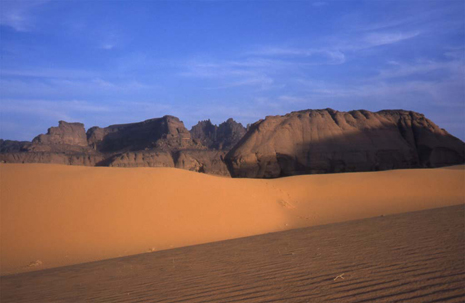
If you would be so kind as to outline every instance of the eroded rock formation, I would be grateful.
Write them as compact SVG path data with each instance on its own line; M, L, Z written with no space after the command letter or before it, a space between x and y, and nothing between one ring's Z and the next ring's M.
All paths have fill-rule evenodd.
M300 174L383 170L399 168L434 167L465 163L464 142L452 136L419 113L400 110L387 110L374 113L364 110L345 112L326 109L294 112L283 116L270 116L253 124L247 131L241 124L229 119L217 126L208 120L200 122L189 131L177 117L166 116L137 123L113 125L104 128L92 127L86 133L83 124L60 121L58 127L51 127L46 134L39 135L30 142L0 140L0 160L4 162L25 163L52 163L74 165L126 167L175 167L203 173L237 177L270 178Z
M212 124L210 120L200 121L197 125L193 126L190 132L193 138L210 149L221 150L229 150L233 148L246 133L246 128L242 126L242 124L235 121L230 117L228 120L220 124L219 126Z
M370 171L403 168L443 166L465 162L464 143L451 135L420 114L414 112L399 110L386 110L375 113L363 110L346 112L340 112L330 109L323 110L308 110L295 112L282 116L270 116L255 123L240 142L227 154L226 159L230 173L234 177L271 178L301 174Z
M200 172L229 176L227 168L223 160L226 152L211 150L197 140L193 140L190 133L178 118L171 116L165 116L161 118L152 119L137 123L113 125L104 128L92 127L86 133L83 124L60 121L58 127L51 127L47 134L38 135L32 142L4 141L0 140L0 158L3 162L22 163L47 163L79 165L123 167L175 167Z

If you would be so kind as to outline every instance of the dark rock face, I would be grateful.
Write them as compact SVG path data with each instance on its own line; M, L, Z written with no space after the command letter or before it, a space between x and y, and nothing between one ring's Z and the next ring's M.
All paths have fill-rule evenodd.
M160 151L141 151L137 152L128 152L121 154L115 156L109 159L108 166L115 167L175 167L174 161L172 156L170 152Z
M170 116L165 116L161 118L152 119L137 123L114 125L105 128L93 127L88 130L87 135L87 139L90 146L101 152L134 151L155 148L166 150L173 150L196 147L196 145L192 140L189 132L178 118Z
M49 128L47 134L42 134L34 138L32 142L33 144L54 145L70 145L87 147L87 141L85 129L83 123L70 123L63 121L59 121L59 126Z
M217 126L212 124L210 120L205 120L203 121L199 121L195 126L194 125L190 131L192 138L208 148L213 148L216 144L217 131L218 127Z
M464 143L446 132L420 114L401 110L388 110L375 113L367 111L338 112L331 109L324 110L310 110L295 112L282 116L271 116L254 124L240 142L225 156L230 173L234 177L270 178L302 174L385 170L388 169L422 167L435 167L463 163L465 159Z
M172 116L163 117L130 124L112 125L104 128L92 127L85 133L84 124L60 121L59 126L50 128L47 134L37 136L32 142L0 141L0 160L4 162L19 163L47 163L79 165L123 167L174 167L186 169L193 171L229 176L227 168L223 160L226 152L210 151L198 140L192 140L191 134L184 126L183 122Z
M231 117L228 120L220 124L217 131L217 144L216 142L217 149L224 150L229 150L233 148L242 138L246 132L246 128L240 123L235 122Z
M175 156L176 163L175 167L197 172L217 175L224 176L231 176L224 161L226 153L225 151L209 150L184 150L178 152Z
M153 150L154 151L146 151L128 152L116 155L101 163L101 165L116 167L174 167L202 173L225 176L230 176L228 169L224 162L224 157L227 152L211 150L181 150L173 153Z
M73 165L96 166L100 162L104 160L104 156L96 154L74 153L41 152L15 152L11 153L0 153L0 161L8 163L49 163L56 164Z
M31 142L26 141L22 141L6 140L0 139L0 153L10 153L15 152L26 151L26 149L30 144L31 146Z
M125 167L174 167L204 173L237 177L269 178L302 174L383 170L388 169L422 167L437 167L465 163L464 143L436 125L421 114L400 110L386 110L375 113L367 111L338 112L331 109L294 112L283 116L268 117L253 124L246 130L241 124L229 119L218 126L214 125L208 120L200 122L189 132L178 118L169 116L129 124L113 125L104 128L92 127L86 133L83 124L60 121L58 127L51 127L45 135L39 135L31 142L0 140L0 161L15 163L50 163L76 165Z
M85 129L83 123L70 123L63 121L59 121L58 127L53 127L49 128L47 134L41 134L34 138L31 144L23 145L22 150L29 152L41 153L46 152L72 154L72 153L83 154L91 152L88 146Z
M208 148L210 149L221 150L227 151L234 147L245 134L246 132L246 128L242 126L242 124L235 122L231 117L228 120L222 123L218 126L212 124L210 120L200 121L197 125L193 126L190 132L193 139L197 140Z

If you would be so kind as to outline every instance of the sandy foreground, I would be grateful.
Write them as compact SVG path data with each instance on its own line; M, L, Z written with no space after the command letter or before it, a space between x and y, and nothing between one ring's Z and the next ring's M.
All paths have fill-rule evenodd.
M271 180L241 179L230 179L169 168L116 168L67 166L40 164L0 164L0 263L1 275L29 271L118 257L191 245L318 225L454 205L465 203L465 166L435 169L400 170L377 172L298 176Z
M39 271L0 277L0 302L211 302L465 302L465 234L464 205L455 206L299 229L174 249Z

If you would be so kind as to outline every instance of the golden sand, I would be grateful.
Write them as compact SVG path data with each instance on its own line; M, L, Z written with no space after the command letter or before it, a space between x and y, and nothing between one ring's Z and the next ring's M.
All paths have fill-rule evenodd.
M223 178L170 168L117 168L68 166L41 164L0 164L0 242L0 266L2 275L11 273L48 268L178 247L323 224L452 205L464 203L465 191L465 166L451 168L404 170L377 172L298 176L269 180Z

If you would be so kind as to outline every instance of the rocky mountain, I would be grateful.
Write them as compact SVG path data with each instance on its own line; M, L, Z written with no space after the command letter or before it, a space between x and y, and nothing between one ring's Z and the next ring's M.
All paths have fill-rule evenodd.
M186 129L182 121L172 116L165 116L161 118L152 119L137 123L113 125L104 128L92 127L86 132L83 124L60 121L58 127L51 127L46 134L39 135L30 142L6 141L0 141L0 160L5 162L22 163L49 163L77 165L128 167L176 167L201 172L229 176L229 173L223 159L226 153L207 149L207 147L192 139L190 132Z
M219 126L212 124L210 120L200 121L197 125L193 126L190 132L193 139L197 140L208 148L218 150L229 150L234 147L245 134L246 133L246 129L242 124L235 121L230 117L228 120L220 124Z
M136 123L113 125L104 128L92 127L86 132L83 124L60 121L58 127L51 127L46 134L39 135L30 142L0 140L0 161L19 163L51 163L75 165L126 167L173 167L217 175L239 177L270 178L300 174L383 170L396 168L435 167L465 163L464 143L436 125L421 114L400 110L387 110L374 113L364 110L345 112L326 109L294 112L283 116L270 116L255 123L246 130L241 124L229 119L217 126L209 120L199 122L189 132L177 117L167 116Z
M303 174L386 170L400 168L429 167L437 167L461 163L465 161L464 143L436 125L421 114L409 111L397 110L386 110L375 113L363 110L340 112L330 109L323 110L307 110L295 112L282 116L270 116L253 124L245 136L227 155L225 159L232 177L270 178Z

